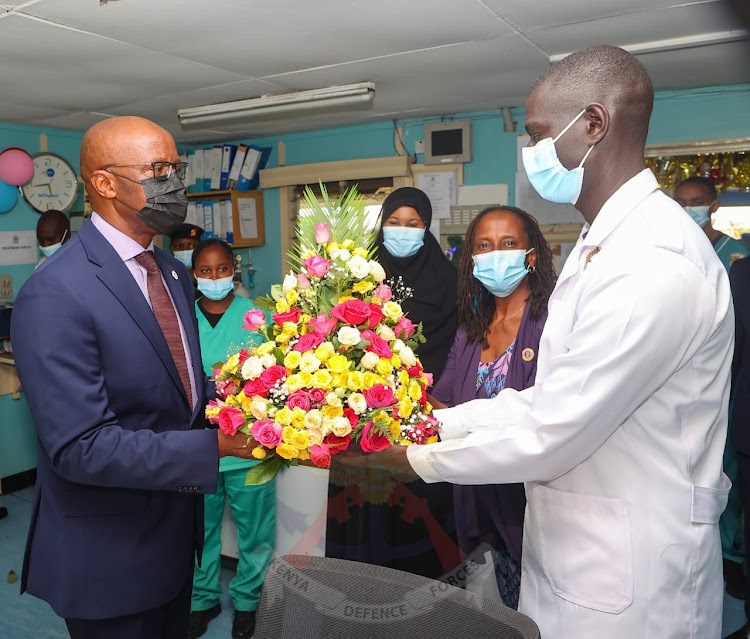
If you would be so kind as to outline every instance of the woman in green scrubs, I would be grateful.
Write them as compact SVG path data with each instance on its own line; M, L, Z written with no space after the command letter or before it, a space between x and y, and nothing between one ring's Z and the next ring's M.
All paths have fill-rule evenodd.
M226 456L220 460L217 494L205 496L205 540L201 565L194 568L189 639L194 639L205 633L209 622L221 612L220 560L222 519L225 509L225 500L229 501L237 532L239 555L236 574L229 586L229 592L234 604L232 635L233 639L249 639L254 631L255 615L266 570L272 559L275 542L275 481L258 486L244 486L247 468L259 463ZM210 377L212 364L225 360L230 352L243 345L261 343L261 337L242 328L244 314L255 308L250 300L233 295L234 258L231 248L223 240L211 239L201 243L194 249L192 260L199 296L196 307L204 370Z

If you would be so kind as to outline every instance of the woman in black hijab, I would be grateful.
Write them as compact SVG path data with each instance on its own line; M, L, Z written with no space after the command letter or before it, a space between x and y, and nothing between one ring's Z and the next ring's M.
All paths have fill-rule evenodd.
M456 541L452 486L446 483L426 484L420 480L404 483L400 477L384 471L345 468L338 465L334 456L330 474L326 544L326 555L385 566L434 578L439 577L455 567L460 561L460 552ZM384 202L381 213L381 226L376 238L378 250L376 258L384 268L391 284L400 277L413 294L401 304L409 319L416 324L422 322L426 342L420 346L417 353L425 371L434 374L435 383L444 369L457 329L457 270L444 255L437 240L429 231L433 209L427 195L419 189L406 187L395 190Z
M384 202L381 213L381 226L376 239L378 250L376 258L384 268L389 279L403 278L403 284L412 290L412 296L403 303L403 308L409 319L416 324L422 322L426 342L419 347L418 355L425 371L433 374L435 384L441 375L457 330L457 270L444 255L438 242L429 230L432 218L432 207L428 196L421 190L411 187L403 187L392 192Z

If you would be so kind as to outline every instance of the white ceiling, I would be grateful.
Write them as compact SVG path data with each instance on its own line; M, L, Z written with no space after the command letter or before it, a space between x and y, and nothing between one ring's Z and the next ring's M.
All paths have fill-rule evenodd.
M593 44L604 43L636 48L659 90L750 83L750 35L722 0L357 0L119 0L0 0L0 121L82 130L109 115L136 114L155 120L171 131L180 142L201 142L264 136L306 130L523 105L529 88L554 57ZM182 129L177 120L177 108L364 81L375 82L376 94L372 108L242 125L215 125L210 129ZM717 43L697 47L689 44L699 39Z

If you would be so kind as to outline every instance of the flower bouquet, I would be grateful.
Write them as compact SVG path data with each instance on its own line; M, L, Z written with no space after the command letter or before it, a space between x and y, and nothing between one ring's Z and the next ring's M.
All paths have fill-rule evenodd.
M321 184L324 207L308 187L304 205L312 214L299 216L295 244L289 256L290 271L280 285L273 285L270 296L255 299L256 307L271 312L273 321L268 324L263 310L252 310L245 315L243 328L257 332L266 340L258 346L243 348L212 368L219 396L206 407L206 417L226 433L247 435L253 457L263 462L248 470L246 484L261 484L273 478L283 465L292 466L308 460L317 467L329 468L332 456L348 448L354 440L365 453L379 451L391 446L427 443L437 440L437 421L430 416L431 408L426 398L426 389L431 383L431 375L424 372L414 350L424 341L421 324L415 325L404 315L401 304L411 293L401 282L385 282L385 271L374 258L374 236L366 229L363 197L352 188L333 204Z

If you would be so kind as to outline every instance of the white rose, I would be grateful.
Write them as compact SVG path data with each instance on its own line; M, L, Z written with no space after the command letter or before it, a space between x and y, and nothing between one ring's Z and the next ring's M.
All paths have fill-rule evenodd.
M370 370L374 369L379 361L379 356L372 352L367 351L363 356L360 361L361 365L366 369Z
M323 417L321 411L316 409L312 409L305 414L304 420L304 424L306 429L315 430L320 430L323 425Z
M342 405L340 397L334 392L330 392L326 395L325 400L325 404L335 407L339 407Z
M348 435L352 432L352 427L350 422L348 418L342 417L337 417L333 419L331 429L334 435L338 437L344 437Z
M370 259L369 263L370 273L377 282L381 283L386 279L386 274L382 266L376 261Z
M391 346L392 350L397 353L406 348L406 347L405 343L400 339L396 339Z
M394 332L391 328L386 325L381 323L376 330L376 334L380 337L386 341L392 341L396 340L396 336Z
M267 410L268 406L266 401L260 399L251 401L250 407L250 411L253 416L258 420L262 420L268 418Z
M299 370L306 373L312 373L318 370L320 366L320 361L311 351L304 353L300 361Z
M260 357L260 362L264 368L269 368L277 364L276 357L270 354L267 354Z
M403 364L408 368L413 367L416 363L416 357L413 351L410 347L406 346L398 352L399 356Z
M322 426L321 430L323 437L325 437L332 432L332 419L324 417L322 422Z
M351 258L351 254L349 250L341 248L338 252L337 257L341 260L345 262L346 262Z
M360 331L356 328L346 326L339 329L337 336L340 343L345 346L353 346L357 344L361 341Z
M296 288L298 282L296 276L292 273L288 273L284 278L282 285L282 289L284 293L288 293L292 289Z
M367 403L365 398L362 393L354 393L348 398L347 402L348 406L358 415L364 413L367 409Z
M313 429L307 428L305 432L307 432L309 439L310 445L318 445L322 443L323 436L321 430L317 429Z
M347 265L354 278L361 279L365 277L370 273L370 266L366 259L358 255L355 255L348 260Z
M260 376L263 372L264 368L260 360L257 356L252 356L247 359L242 366L241 373L244 380L253 380Z

